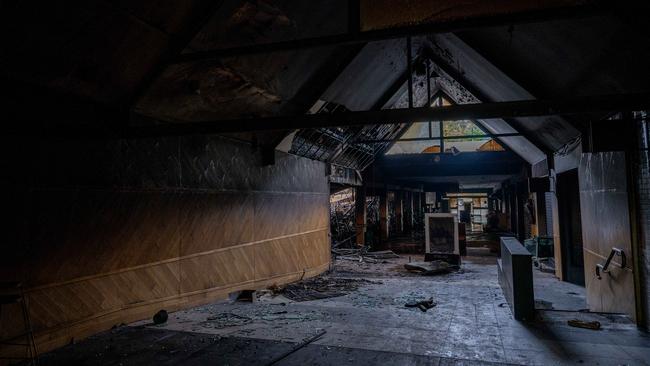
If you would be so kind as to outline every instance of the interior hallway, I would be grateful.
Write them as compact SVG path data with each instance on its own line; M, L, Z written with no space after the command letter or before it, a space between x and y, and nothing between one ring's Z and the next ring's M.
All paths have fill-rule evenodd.
M602 0L313 0L55 1L15 0L1 2L0 108L4 128L0 154L0 199L6 212L0 245L0 365L314 364L642 364L650 359L650 76L649 2L614 2ZM425 272L459 270L431 277L405 272L408 260ZM262 301L233 301L252 292ZM549 274L532 267L541 261L548 263Z
M563 364L608 365L647 365L650 358L650 335L641 331L625 316L546 310L540 310L537 321L526 323L514 320L496 278L495 257L466 257L460 271L438 276L423 276L407 272L403 267L409 256L404 255L397 259L386 260L375 264L335 260L332 271L322 277L330 280L351 279L351 284L343 286L344 296L298 302L268 293L255 302L225 301L172 313L167 324L154 325L149 321L139 322L111 330L45 355L40 360L44 365L97 364L131 364L148 363L194 365L202 364L257 365L270 364L302 341L324 330L324 336L276 362L282 365L370 365L374 364L425 365L480 365L503 364L540 365ZM603 329L597 331L570 327L566 322L573 318L600 321ZM426 312L403 306L410 301L431 298L438 304ZM540 285L535 296L562 305L554 296L558 293L545 293ZM552 281L553 277L535 276L536 283ZM413 262L422 258L410 256Z

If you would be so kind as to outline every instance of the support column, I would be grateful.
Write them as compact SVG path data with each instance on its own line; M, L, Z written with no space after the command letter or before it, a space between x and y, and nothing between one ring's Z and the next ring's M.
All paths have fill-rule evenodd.
M510 230L513 234L517 234L517 194L515 191L515 186L510 186L508 194L508 203L510 211Z
M560 238L559 208L557 197L556 182L557 184L555 170L551 169L549 173L551 180L551 185L550 189L552 194L550 196L550 207L552 212L551 217L552 222L547 222L547 228L550 226L553 238L554 244L555 273L555 274L560 280L564 280L564 275L562 265L562 244Z
M356 244L364 247L365 243L366 221L367 217L366 192L365 187L361 186L362 187L356 187L355 192L355 222Z
M403 215L404 209L403 205L404 201L404 191L395 191L395 205L396 225L396 229L397 233L402 234L404 231L404 219Z
M389 235L389 228L388 205L388 198L387 193L388 193L386 189L382 189L379 194L379 215L380 221L380 239L383 241L387 240Z
M545 192L536 192L536 208L538 235L541 236L548 236L547 222L546 209L546 205Z
M521 243L527 238L526 232L525 213L525 206L527 202L527 190L525 187L525 182L517 182L516 189L517 211L517 236Z
M420 215L419 197L420 193L418 192L413 192L412 195L411 205L411 209L413 220L412 219L413 224L412 225L413 229L415 229L417 220L419 219Z
M422 195L422 199L420 202L422 205L422 211L423 213L427 213L427 192L422 192L421 195Z
M406 233L410 234L412 231L414 223L413 210L413 192L407 191L405 194L405 219L404 224Z

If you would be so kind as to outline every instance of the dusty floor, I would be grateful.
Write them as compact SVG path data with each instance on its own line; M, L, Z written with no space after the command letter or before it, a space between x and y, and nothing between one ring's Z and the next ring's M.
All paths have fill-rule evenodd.
M498 284L494 257L477 256L465 258L460 272L428 277L412 274L403 269L403 264L409 261L409 255L372 264L337 259L330 274L312 286L345 296L295 302L283 296L268 293L256 302L221 302L170 314L167 324L159 325L141 322L103 333L41 357L41 364L89 365L172 364L264 365L271 364L292 365L453 365L520 364L650 365L650 335L639 331L626 317L567 311L539 310L539 321L527 324L514 321ZM584 309L584 289L559 283L550 275L536 273L536 296L555 309ZM597 331L569 327L566 322L574 318L601 321L604 329ZM405 307L405 303L432 298L438 304L427 312ZM324 331L323 335L312 343L282 358L300 342ZM420 256L411 256L411 260L421 260ZM543 292L554 285L554 291ZM299 292L299 287L293 286L293 292Z
M543 272L534 268L533 273L534 290L536 302L536 309L543 309L566 310L576 311L587 310L586 295L585 288L568 282L558 281L556 277L552 274Z

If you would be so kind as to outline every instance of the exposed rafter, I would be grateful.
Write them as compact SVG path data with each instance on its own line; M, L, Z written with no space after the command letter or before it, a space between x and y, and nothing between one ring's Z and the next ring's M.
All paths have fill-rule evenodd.
M400 138L393 140L358 140L353 143L361 143L365 144L374 143L397 142L420 141L430 141L449 140L466 139L485 138L508 137L521 136L521 133L511 133L495 134L488 133L480 135L477 134L471 135L447 136L439 137L408 138Z
M581 114L585 113L640 110L650 108L650 93L639 93L581 97L556 100L528 100L443 106L439 107L424 107L351 112L332 114L320 114L208 121L192 123L172 123L150 126L135 127L126 131L131 136L160 136L198 134L213 134L252 131L263 131L306 128L402 123L406 121L451 120L464 120L537 116Z

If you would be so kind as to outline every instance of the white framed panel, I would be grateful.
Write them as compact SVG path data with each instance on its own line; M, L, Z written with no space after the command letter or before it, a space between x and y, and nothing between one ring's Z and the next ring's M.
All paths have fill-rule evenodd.
M426 253L440 252L460 254L458 236L458 220L455 214L447 213L427 213L425 216L425 231Z

